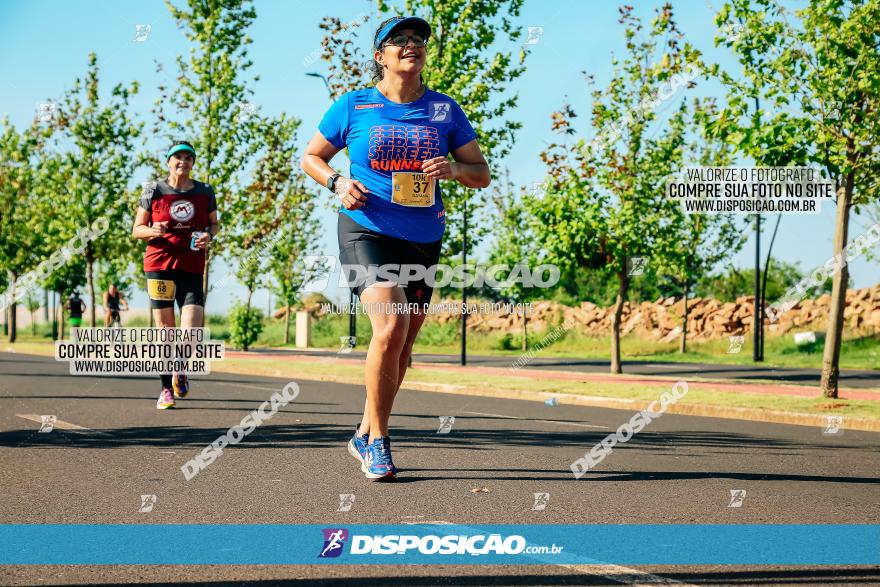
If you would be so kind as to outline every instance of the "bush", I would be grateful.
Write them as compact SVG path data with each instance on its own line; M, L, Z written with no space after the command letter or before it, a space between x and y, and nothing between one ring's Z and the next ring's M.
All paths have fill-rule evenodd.
M229 315L229 324L230 328L229 339L233 346L247 351L252 344L258 339L263 329L263 315L261 311L255 308L248 309L245 305L237 304L231 311Z
M499 350L517 350L516 342L512 333L506 332L492 342L492 348Z
M445 346L454 344L460 340L460 323L456 321L448 322L444 324L426 320L419 333L418 342L423 345L432 346Z

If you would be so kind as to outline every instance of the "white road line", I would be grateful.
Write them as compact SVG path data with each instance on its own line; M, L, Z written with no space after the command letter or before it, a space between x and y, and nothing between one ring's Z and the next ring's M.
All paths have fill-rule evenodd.
M257 386L244 384L232 383L220 382L216 382L215 385L229 386L243 388L260 390L269 391L280 391L285 386L277 387L271 387Z
M525 556L534 560L540 561L548 565L569 569L582 574L602 577L608 580L627 585L656 585L660 584L677 585L684 587L698 587L695 585L640 571L636 569L614 564L604 564L598 561L591 564L556 563L551 556L547 555L530 554ZM450 523L446 522L455 528L477 532L477 529L466 525ZM404 522L406 524L429 526L436 523L427 521L417 522ZM415 516L406 516L407 519Z
M647 573L635 569L617 565L589 565L567 564L557 564L556 566L569 569L587 575L599 576L622 584L631 585L655 585L660 584L675 585L679 585L683 587L696 587L692 584L684 583L673 579Z
M608 429L607 426L583 424L583 423L572 422L557 420L549 420L539 419L534 421L553 424L559 424L585 428L602 429ZM466 414L488 416L508 419L525 420L526 418L507 415L467 411L469 412L462 412Z
M87 433L97 435L111 435L111 433L103 431L99 431L87 428L61 420L56 419L53 424L53 428L57 428L74 432ZM33 414L16 414L17 417L36 422L42 424L43 420L41 415Z
M76 430L87 431L90 429L60 420L56 419L52 426L55 428L70 430ZM43 420L41 415L31 414L17 414L15 416L42 424Z

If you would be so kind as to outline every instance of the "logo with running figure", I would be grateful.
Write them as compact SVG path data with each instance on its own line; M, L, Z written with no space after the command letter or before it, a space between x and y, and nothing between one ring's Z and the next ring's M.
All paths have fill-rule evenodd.
M339 494L340 501L337 511L341 512L345 512L350 511L355 501L355 494Z
M726 507L730 507L737 508L742 507L744 500L746 496L746 490L730 490L730 497L731 497L729 505Z
M181 199L172 203L170 207L170 214L173 219L179 222L185 222L193 218L195 211L193 203L187 200Z
M323 547L321 552L319 553L318 558L335 558L342 554L345 541L348 539L349 533L347 529L337 528L322 529L324 537Z
M451 102L429 102L430 116L430 121L435 122L446 123L451 121Z
M54 415L41 415L41 425L38 433L48 433L52 431L57 420L57 417Z

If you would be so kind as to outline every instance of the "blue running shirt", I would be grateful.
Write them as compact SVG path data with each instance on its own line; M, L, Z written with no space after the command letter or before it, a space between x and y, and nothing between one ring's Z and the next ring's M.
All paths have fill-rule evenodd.
M458 104L448 96L428 89L418 101L402 104L389 101L375 86L346 93L331 106L319 125L319 132L338 149L348 148L352 178L361 182L369 189L366 205L354 212L340 207L340 211L365 228L386 235L415 242L434 242L442 237L445 227L445 212L439 182L421 176L421 165L424 160L443 156L475 139L476 133Z

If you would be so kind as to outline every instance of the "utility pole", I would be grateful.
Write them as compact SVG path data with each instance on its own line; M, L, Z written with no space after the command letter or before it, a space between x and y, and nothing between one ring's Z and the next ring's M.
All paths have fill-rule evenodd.
M760 348L763 325L763 319L761 307L761 283L760 276L761 272L760 253L760 242L761 216L759 212L756 216L755 266L754 295L753 332L753 362L759 362L763 361L762 353Z
M466 342L467 336L466 330L467 326L467 280L463 278L462 287L462 299L461 336L461 357L460 362L461 366L465 366L467 361L466 353L467 346ZM463 265L467 265L467 199L463 198L463 247L462 251Z

